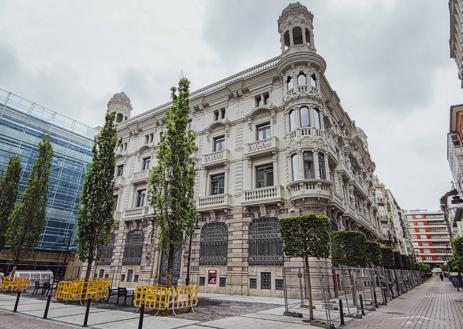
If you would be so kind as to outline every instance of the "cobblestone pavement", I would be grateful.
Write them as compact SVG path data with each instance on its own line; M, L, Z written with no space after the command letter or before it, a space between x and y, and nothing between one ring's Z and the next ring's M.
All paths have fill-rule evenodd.
M58 329L62 329L79 328L67 325L62 325L57 323L24 316L0 310L0 329Z
M394 300L388 303L388 305L380 308L375 312L371 312L362 319L351 321L346 328L365 329L393 329L397 328L418 329L456 329L463 328L463 292L458 292L446 278L442 283L438 277L434 276L425 283Z

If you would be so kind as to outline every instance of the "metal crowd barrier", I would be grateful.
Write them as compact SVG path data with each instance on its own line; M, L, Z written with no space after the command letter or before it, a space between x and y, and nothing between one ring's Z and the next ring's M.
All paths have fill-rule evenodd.
M14 277L16 278L3 277L0 286L0 292L22 292L26 290L29 286L30 281L29 278Z
M111 283L109 279L97 279L86 281L79 279L78 280L68 281L60 281L58 284L55 297L58 302L62 301L66 302L75 301L83 302L89 299L94 300L99 300L106 299L109 294L109 290Z
M172 311L175 316L175 310L190 308L194 311L193 307L198 304L198 286L194 285L184 286L168 287L157 285L141 285L136 287L133 300L133 305L139 310L143 304L145 309L156 310L156 314L160 311Z

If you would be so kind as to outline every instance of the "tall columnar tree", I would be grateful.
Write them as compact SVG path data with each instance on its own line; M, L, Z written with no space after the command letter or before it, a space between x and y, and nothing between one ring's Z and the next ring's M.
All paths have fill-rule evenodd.
M96 137L93 146L93 157L86 174L83 187L78 214L77 242L78 246L78 253L80 260L87 262L87 267L85 279L89 279L92 267L92 264L95 259L97 251L111 238L111 229L113 222L114 199L113 195L115 164L115 151L118 141L115 124L115 113L107 112L105 119L105 125Z
M381 249L379 243L372 241L368 241L367 244L367 251L368 261L369 265L374 266L381 266L382 262L382 258Z
M393 251L391 248L385 247L383 248L381 248L382 256L382 266L387 269L393 269L394 267L395 262L394 261L394 256Z
M400 252L396 251L393 252L394 256L394 268L397 269L403 269L402 258Z
M363 267L367 265L368 260L367 247L368 249L367 240L365 234L359 231L337 231L332 233L332 252L331 250L333 264L336 266L342 265L347 266L359 266Z
M19 181L20 180L21 164L20 159L18 155L13 155L9 160L8 166L6 172L0 180L0 250L5 247L6 238L5 233L7 229L8 225L8 219L14 207L18 193Z
M6 233L7 241L13 255L13 272L16 266L20 261L21 256L26 252L32 251L37 245L40 235L43 231L46 219L46 209L48 189L48 182L49 174L52 162L53 150L49 136L45 136L38 146L38 155L29 177L28 184L19 201L15 203L13 210L8 219L8 228Z
M150 185L149 190L150 204L154 209L154 216L160 230L159 235L160 243L163 253L167 255L167 274L166 281L169 286L172 282L172 274L175 251L180 248L193 229L194 218L196 217L196 208L194 196L195 171L192 156L195 145L195 136L192 130L188 129L188 124L190 107L189 102L189 81L185 78L180 78L178 85L178 91L174 86L171 90L172 104L168 109L165 115L165 129L162 135L156 154L157 163L153 169L149 181Z
M294 257L301 257L304 261L306 285L308 290L307 294L309 301L309 311L310 319L313 319L313 308L309 262L309 257L324 258L329 258L330 235L331 227L329 219L325 216L321 214L311 214L299 216L280 218L280 230L282 239L284 243L284 252L287 256Z

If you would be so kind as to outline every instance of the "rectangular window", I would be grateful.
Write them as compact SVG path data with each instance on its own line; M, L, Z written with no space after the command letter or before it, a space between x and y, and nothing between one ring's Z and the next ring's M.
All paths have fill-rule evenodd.
M221 136L215 137L213 140L213 151L216 152L223 151L225 147L225 136L223 135Z
M219 286L222 287L226 287L226 278L224 277L220 277L219 282Z
M142 165L142 170L147 170L149 169L151 157L145 157L147 158L143 158Z
M269 93L264 93L263 96L263 103L264 105L268 105L269 103Z
M323 153L318 153L319 165L319 169L320 179L326 179L326 174L325 161L325 157Z
M252 289L257 289L257 279L255 278L250 278L249 281L249 288Z
M275 279L275 289L278 290L284 290L284 280L282 279Z
M134 275L134 279L133 282L137 283L139 279L139 275Z
M304 171L304 175L305 179L311 179L315 178L315 172L314 165L313 152L305 152L303 153Z
M224 173L220 173L222 174L211 175L210 178L211 181L210 186L211 187L210 192L211 195L223 194L224 192Z
M291 157L292 171L292 175L293 181L296 181L300 179L299 170L299 158L298 154L293 154Z
M144 207L145 203L146 193L146 189L142 189L137 191L136 207Z
M149 135L145 135L145 144L148 144L149 142Z
M122 274L121 277L121 282L125 282L125 274Z
M133 274L133 270L128 270L127 275L127 282L131 282L132 280Z
M100 269L99 274L99 278L103 278L104 274L104 269Z
M256 126L256 139L259 140L265 140L270 138L271 136L270 124L269 122L265 122L267 123L260 124Z
M205 286L205 277L199 277L199 286Z
M122 163L122 165L118 165L117 168L116 172L116 176L119 177L123 176L123 172L124 166Z
M267 165L256 166L256 188L271 186L273 186L273 164L265 164Z
M106 278L104 279L108 279L109 277L109 273L106 273L104 277Z
M259 107L261 104L262 99L260 95L259 95L255 97L255 101L256 107Z
M154 138L154 133L151 133L149 134L150 138L149 136L149 141L150 143L153 142Z
M226 118L225 117L225 108L221 108L220 111L221 120L222 119Z
M261 289L271 289L271 272L261 272Z
M115 211L117 210L118 202L118 195L116 194L117 195L113 195L113 210Z

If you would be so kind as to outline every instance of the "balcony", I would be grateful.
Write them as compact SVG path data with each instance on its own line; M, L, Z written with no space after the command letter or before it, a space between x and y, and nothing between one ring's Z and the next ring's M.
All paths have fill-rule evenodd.
M307 198L316 198L331 199L331 182L327 181L319 180L315 180L310 180L298 181L288 184L288 188L290 196L291 201L296 199Z
M198 210L200 211L204 211L218 209L231 208L231 195L227 193L223 194L220 194L201 197L198 198Z
M275 186L271 186L253 189L244 191L242 202L244 204L256 204L271 203L280 202L282 199L282 191L283 187L280 185Z
M318 98L320 97L320 93L318 89L318 88L311 86L297 86L287 91L285 97L285 101L289 101L293 99L297 99L298 97L305 96L317 97Z
M313 136L319 138L325 138L325 131L324 131L320 129L309 127L305 127L307 128L298 128L286 134L286 138L288 142L289 141L295 139L299 139L305 136Z
M120 188L124 186L125 184L125 177L121 176L118 176L114 178L114 187L116 188Z
M126 209L124 212L124 220L130 220L143 218L144 216L148 214L149 208L147 207L133 207L135 208Z
M252 157L253 156L259 156L267 153L271 153L276 151L278 146L278 138L276 137L272 137L264 140L259 140L254 142L248 143L246 148L245 155Z
M229 152L226 148L225 150L215 152L206 154L203 157L203 165L206 167L210 167L219 165L223 165L229 161Z
M149 173L151 171L147 170L142 170L144 171L140 171L133 174L132 181L133 183L137 183L144 182L148 179Z

